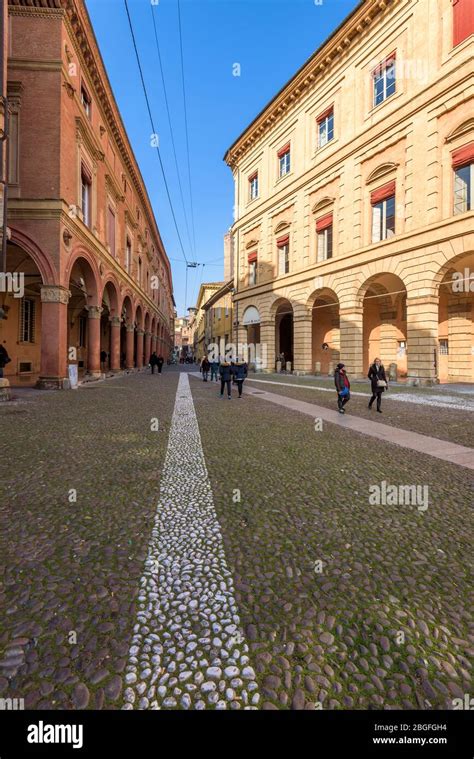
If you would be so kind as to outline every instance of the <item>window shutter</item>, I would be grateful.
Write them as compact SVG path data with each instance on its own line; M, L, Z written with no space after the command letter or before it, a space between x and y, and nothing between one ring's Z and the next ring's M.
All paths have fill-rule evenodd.
M319 115L316 119L316 120L318 124L329 116L333 113L333 106L331 106L328 108L320 114Z
M277 246L280 248L284 247L285 245L289 244L289 235L287 235L277 239Z
M280 158L288 152L289 152L290 148L290 143L288 143L278 151L277 156L278 154L278 158Z
M255 251L248 254L248 263L252 263L257 261L257 251Z
M394 195L395 195L396 183L397 182L393 181L375 190L371 194L371 204L373 205L378 203Z
M333 215L334 214L330 213L324 216L319 218L316 222L316 228L317 232L323 231L325 229L332 225L333 221Z
M461 42L474 33L474 5L473 0L453 0L453 47L461 43Z

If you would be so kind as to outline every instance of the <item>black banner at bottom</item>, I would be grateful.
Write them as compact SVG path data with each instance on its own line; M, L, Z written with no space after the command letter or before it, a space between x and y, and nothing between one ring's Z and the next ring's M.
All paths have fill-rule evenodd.
M150 756L195 754L242 755L254 754L257 745L264 745L266 755L272 750L281 754L285 745L291 745L291 755L301 752L309 756L330 758L357 755L364 757L406 757L472 759L474 755L474 728L473 711L421 712L391 711L250 711L239 712L110 711L97 712L19 711L0 711L0 759L21 759L38 756L50 759L74 756L80 757L139 756L143 753Z

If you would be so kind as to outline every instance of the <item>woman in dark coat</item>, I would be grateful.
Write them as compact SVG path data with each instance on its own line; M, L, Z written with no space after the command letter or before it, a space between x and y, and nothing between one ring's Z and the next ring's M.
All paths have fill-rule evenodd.
M210 368L210 363L206 355L202 360L201 365L201 370L203 377L203 381L206 382L208 381L208 375Z
M381 401L382 395L385 389L389 389L384 367L379 358L376 358L369 368L368 374L368 378L371 382L372 396L367 407L371 410L374 399L376 402L377 412L382 413L381 408Z
M334 375L335 384L338 395L338 405L339 413L344 414L345 412L344 407L350 399L350 384L349 379L345 371L345 365L342 363L338 363Z
M243 361L237 361L232 368L233 372L234 380L237 385L238 389L238 398L242 397L243 384L248 374L248 370L247 363Z
M219 373L221 381L220 397L223 398L225 385L227 385L227 391L229 401L231 398L231 391L232 369L230 362L225 361L221 361L219 365Z

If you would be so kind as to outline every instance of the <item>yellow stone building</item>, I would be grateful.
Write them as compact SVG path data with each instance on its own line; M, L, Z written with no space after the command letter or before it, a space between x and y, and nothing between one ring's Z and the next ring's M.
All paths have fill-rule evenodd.
M217 345L219 349L214 349L216 354L224 355L228 345L233 342L233 330L232 293L234 284L233 280L230 280L213 293L203 306L204 311L205 335L205 343L207 350L212 345Z
M235 307L239 343L259 342L266 347L267 369L272 371L282 352L295 371L330 373L338 360L344 361L351 376L362 376L376 355L400 377L414 383L474 381L474 229L472 208L474 175L474 14L471 0L364 0L260 113L228 150L225 157L235 180L235 219L233 228Z
M190 327L192 331L194 350L194 356L200 361L207 351L207 345L208 341L206 335L206 318L205 303L225 284L222 282L214 282L212 283L205 283L201 284L199 291L195 308L193 310L193 317L190 321Z

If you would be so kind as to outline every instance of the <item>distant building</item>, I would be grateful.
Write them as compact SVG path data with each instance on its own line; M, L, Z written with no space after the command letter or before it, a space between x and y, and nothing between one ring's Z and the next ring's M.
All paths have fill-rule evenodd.
M231 279L214 292L203 305L205 330L205 343L207 351L210 345L219 346L219 348L214 350L216 355L224 355L228 345L233 342L233 316L232 301L233 279Z

